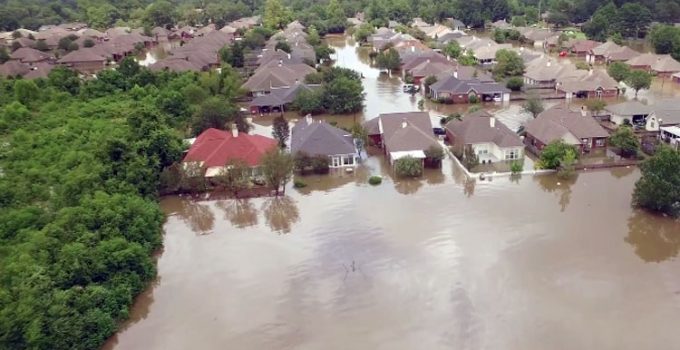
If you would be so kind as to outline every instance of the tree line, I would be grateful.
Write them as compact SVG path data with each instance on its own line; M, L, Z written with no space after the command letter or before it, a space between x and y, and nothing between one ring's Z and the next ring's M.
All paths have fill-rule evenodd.
M97 349L127 317L133 300L155 276L155 267L151 255L161 244L163 216L157 203L163 169L180 160L185 146L181 139L210 127L224 128L229 124L241 125L234 102L241 82L240 78L228 65L220 72L192 73L152 72L127 58L116 70L101 71L97 79L82 81L75 72L61 67L55 68L46 79L28 80L0 80L0 266L0 349Z

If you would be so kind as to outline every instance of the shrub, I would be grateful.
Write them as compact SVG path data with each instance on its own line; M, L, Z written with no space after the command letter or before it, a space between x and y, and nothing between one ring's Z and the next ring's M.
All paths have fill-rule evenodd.
M311 165L315 174L325 174L329 172L330 167L330 163L328 157L323 155L316 155L318 156L314 156L311 160Z
M479 97L476 95L471 95L470 97L469 95L468 101L469 103L476 104L480 102Z
M410 156L406 156L396 160L394 164L396 174L401 177L417 177L422 175L423 169L423 165L421 160Z
M523 163L520 161L513 161L510 166L511 173L514 174L518 174L522 172L523 170Z
M381 184L382 180L382 178L381 176L373 175L375 176L371 176L368 180L368 183L371 185L377 185Z
M560 140L549 143L542 151L540 157L541 167L545 169L556 169L560 166L562 159L564 159L567 154L569 150L573 151L574 156L578 154L576 149L574 146L567 144L561 140Z
M294 179L294 187L297 188L303 188L307 186L307 184L301 180L296 179L295 181Z
M519 77L510 77L506 83L506 87L511 90L514 91L520 91L524 84L523 78Z

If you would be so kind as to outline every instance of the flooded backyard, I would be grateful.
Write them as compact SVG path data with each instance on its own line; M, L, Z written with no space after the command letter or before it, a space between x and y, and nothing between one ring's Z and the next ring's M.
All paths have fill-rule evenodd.
M469 180L451 160L445 160L442 169L428 170L420 180L396 180L380 155L372 155L355 172L303 177L308 186L301 189L288 188L285 197L236 200L207 195L198 199L176 196L163 198L161 205L167 216L163 249L158 258L158 278L131 308L131 320L106 344L105 349L614 349L671 349L680 345L680 258L680 222L630 208L630 197L640 171L633 167L579 173L575 179L564 181L552 175L495 178L491 181ZM353 119L368 120L384 112L417 110L417 97L402 93L399 79L380 74L368 65L368 52L341 38L331 41L338 52L337 64L361 71L367 96L365 113L343 117L321 116L351 125ZM485 106L513 129L527 119L517 104ZM464 111L468 106L428 106L433 115ZM370 175L384 175L384 182L377 187L366 184Z

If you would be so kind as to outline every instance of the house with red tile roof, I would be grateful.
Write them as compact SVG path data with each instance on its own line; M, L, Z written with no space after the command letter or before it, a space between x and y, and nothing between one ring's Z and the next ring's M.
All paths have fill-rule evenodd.
M227 131L211 128L202 132L195 140L182 162L186 165L191 164L197 164L204 172L204 176L209 178L214 177L225 171L232 162L237 161L243 161L247 166L251 168L254 175L258 172L263 156L268 152L276 148L278 144L276 140L265 136L240 133L235 129L231 131Z

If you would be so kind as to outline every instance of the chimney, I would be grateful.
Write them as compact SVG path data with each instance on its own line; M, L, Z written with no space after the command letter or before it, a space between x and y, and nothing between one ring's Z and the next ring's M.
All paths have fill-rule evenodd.
M585 107L586 106L581 106L581 116L586 117L587 115L587 111Z
M234 125L231 130L232 134L233 137L236 138L238 137L239 132L236 126Z
M496 118L492 116L492 117L489 118L490 127L492 128L496 128L495 127Z
M407 122L406 118L404 118L401 125L402 128L406 128L408 126L408 122Z

